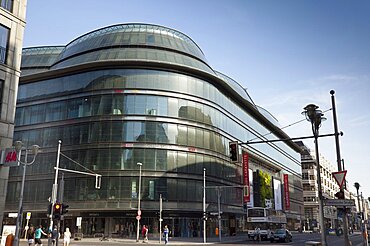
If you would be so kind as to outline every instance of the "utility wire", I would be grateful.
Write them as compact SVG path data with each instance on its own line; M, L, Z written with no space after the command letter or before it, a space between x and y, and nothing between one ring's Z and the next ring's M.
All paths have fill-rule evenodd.
M86 170L87 170L92 173L94 174L98 174L94 172L81 164L76 161L65 155L61 152L59 153L67 159L78 165Z
M296 122L290 124L280 128L280 129L284 129L288 127L292 126L306 120L307 119L303 119L301 120L300 120ZM261 137L264 137L273 133L271 130L270 132L263 135ZM261 138L260 137L256 137L254 138L247 141L248 142ZM322 112L325 113L329 111L333 109L331 108L329 109L328 109Z

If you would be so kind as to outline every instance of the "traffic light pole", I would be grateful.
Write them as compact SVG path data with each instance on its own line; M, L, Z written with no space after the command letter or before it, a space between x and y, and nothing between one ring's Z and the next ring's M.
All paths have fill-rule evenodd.
M55 170L55 177L53 186L52 190L51 205L50 220L49 227L49 231L50 233L53 229L53 226L54 206L56 202L57 195L58 177L59 164L60 160L60 155L61 145L62 141L60 140L59 139L58 144L57 157ZM51 244L51 241L49 237L48 244L48 246L52 245ZM59 227L58 229L58 234L59 232Z
M342 167L339 143L338 130L337 119L335 102L335 98L334 96L335 92L336 91L332 90L330 92L331 96L332 106L333 115L334 129L335 137L336 149L337 159L338 171L342 171ZM348 222L347 211L346 207L344 207L343 212L343 226L344 238L345 246L351 246L352 244L350 240L349 241L348 230ZM340 190L344 192L344 188L340 188L342 189ZM344 183L345 185L345 181L344 179Z

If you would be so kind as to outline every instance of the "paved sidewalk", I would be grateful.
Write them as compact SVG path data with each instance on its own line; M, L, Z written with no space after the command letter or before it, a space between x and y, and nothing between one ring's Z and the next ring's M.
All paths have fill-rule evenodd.
M108 238L108 240L101 241L100 238L84 238L81 240L71 240L71 245L92 245L115 244L134 244L138 243L143 244L142 239L138 242L133 238ZM198 238L177 237L169 239L169 245L204 245L203 238ZM228 236L222 237L221 243L234 242L239 242L247 240L247 234L241 234L236 236ZM156 237L149 237L149 241L145 244L153 245L164 245L164 241L162 237L161 244L160 244L158 236ZM208 239L207 237L206 244L219 244L219 237L213 237ZM21 238L20 246L27 246L27 241ZM44 246L48 244L48 240L44 237L42 240ZM63 241L64 240L60 239L58 244L63 246Z

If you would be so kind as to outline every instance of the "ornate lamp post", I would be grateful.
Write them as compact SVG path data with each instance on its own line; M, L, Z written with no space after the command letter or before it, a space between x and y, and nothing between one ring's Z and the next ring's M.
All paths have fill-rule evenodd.
M304 109L305 111L301 113L305 115L307 120L311 122L313 134L314 134L315 142L316 161L317 165L317 177L319 205L320 220L321 234L321 241L323 245L323 246L327 246L326 239L324 217L323 200L321 183L320 166L319 159L318 142L319 130L322 121L326 120L327 119L323 117L323 115L322 111L318 109L319 107L313 104L308 104Z
M14 242L14 246L18 246L19 245L20 229L22 223L23 213L23 201L24 185L25 181L26 169L27 165L29 165L33 164L40 148L38 145L33 145L31 148L31 152L34 156L33 155L33 159L31 162L27 162L28 153L28 149L27 148L23 148L23 143L20 141L16 141L14 145L17 153L17 161L21 164L19 165L23 165L23 171L21 187L19 202L17 218L16 222L16 226ZM23 163L21 160L21 151L25 149L25 159Z
M139 242L140 223L140 218L139 218L141 215L141 210L140 206L141 198L141 177L142 167L142 163L138 162L137 164L139 167L139 185L138 190L139 188L138 195L138 212L137 217L138 215L137 220L137 236L136 241Z

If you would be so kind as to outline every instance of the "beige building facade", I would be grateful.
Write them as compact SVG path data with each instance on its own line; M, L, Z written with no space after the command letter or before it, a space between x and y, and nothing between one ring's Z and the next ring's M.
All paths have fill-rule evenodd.
M20 68L23 38L25 24L26 6L27 0L0 0L0 108L1 112L0 117L0 150L11 147L13 142L14 122L16 103L16 98L20 73ZM3 214L5 203L9 171L9 167L0 167L0 224L3 220Z

